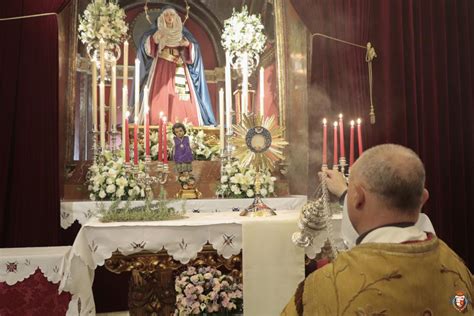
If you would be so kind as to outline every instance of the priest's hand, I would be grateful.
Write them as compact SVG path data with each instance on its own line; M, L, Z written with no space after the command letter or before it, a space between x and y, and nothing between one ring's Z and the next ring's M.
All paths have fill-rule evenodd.
M342 195L347 189L347 185L346 180L343 175L343 174L337 171L333 170L327 170L323 172L325 172L327 176L326 179L327 186L328 190L338 198L340 198ZM319 174L321 175L321 171Z

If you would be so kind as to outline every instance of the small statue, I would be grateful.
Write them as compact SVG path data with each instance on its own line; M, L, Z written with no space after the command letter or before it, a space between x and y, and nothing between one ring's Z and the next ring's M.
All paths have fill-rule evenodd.
M202 195L195 187L196 181L192 173L192 167L193 155L189 139L186 135L186 129L183 123L178 123L173 124L172 130L174 135L174 161L176 166L176 170L178 174L178 180L180 183L182 188L177 195L178 198L198 198Z

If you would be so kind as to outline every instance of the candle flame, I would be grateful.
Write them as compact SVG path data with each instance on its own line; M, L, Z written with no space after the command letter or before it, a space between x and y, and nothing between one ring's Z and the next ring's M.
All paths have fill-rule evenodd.
M129 45L128 40L127 41L126 39L124 44L127 46Z
M149 111L149 106L146 106L145 109L145 113L149 114L148 113Z
M323 124L326 125L327 124L327 120L325 117L323 120Z
M343 114L341 112L339 115L339 119L342 119L343 118Z
M359 117L357 120L357 124L360 125L361 124L361 120Z
M167 117L165 116L163 116L163 121L166 122L167 121Z
M162 118L164 114L162 110L161 112L160 110L159 117Z
M126 117L128 118L130 116L130 112L128 111L126 111Z
M334 127L337 127L338 126L338 122L336 121L333 123Z
M352 128L355 124L355 121L353 120L352 121L351 119L350 124Z

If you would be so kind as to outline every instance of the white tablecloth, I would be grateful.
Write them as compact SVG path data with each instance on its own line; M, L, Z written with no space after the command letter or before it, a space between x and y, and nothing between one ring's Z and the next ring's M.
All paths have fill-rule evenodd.
M97 219L92 219L82 227L77 236L70 254L68 274L63 278L60 288L76 293L81 292L80 298L84 314L94 309L94 304L90 290L93 280L93 271L99 265L103 265L106 259L110 258L115 249L126 255L136 253L145 250L156 252L164 248L175 259L185 264L191 259L196 256L206 242L212 244L219 254L227 258L240 252L245 237L242 232L246 223L251 223L254 227L252 241L246 241L257 247L262 247L266 243L279 242L274 240L267 240L266 232L273 223L276 231L281 223L287 223L288 231L297 231L296 222L300 212L296 211L277 211L277 216L262 218L256 218L242 217L236 212L200 213L188 213L188 218L180 220L153 222L100 223ZM284 238L288 241L276 260L282 257L301 253L300 267L280 266L283 272L278 277L266 278L264 283L260 282L262 288L281 288L281 278L291 279L296 277L288 286L296 289L296 285L304 276L304 253L302 249L297 249L290 241L291 235L286 234ZM260 296L246 297L245 308L260 304L262 298L266 297L269 303L272 299L263 289ZM296 274L286 275L285 271L298 271L303 271L302 275ZM258 251L254 251L252 262L258 262ZM258 225L265 227L258 238L254 237L259 233ZM265 265L261 265L256 269L263 269L261 274L264 275ZM254 270L252 275L259 275L260 271ZM284 295L288 301L288 291L287 289ZM281 300L282 296L271 295ZM274 302L280 306L283 302ZM77 300L70 304L78 304Z
M179 209L184 206L186 211L198 210L201 212L232 211L234 208L243 209L247 207L252 203L253 199L198 199L196 200L190 200L174 202L169 205ZM97 202L90 201L64 202L61 202L61 210L60 217L61 227L65 229L72 225L76 220L82 225L88 222L94 216L98 206ZM263 198L264 202L269 206L277 210L298 210L303 206L308 197L301 195L295 195L293 196L274 198ZM103 202L105 207L109 206L112 202ZM136 205L144 202L135 202L131 205Z
M62 247L49 247L27 248L0 248L0 282L4 282L10 285L20 282L32 275L39 268L48 281L54 283L58 283L61 279L64 272L64 264L71 248L70 246L66 246Z

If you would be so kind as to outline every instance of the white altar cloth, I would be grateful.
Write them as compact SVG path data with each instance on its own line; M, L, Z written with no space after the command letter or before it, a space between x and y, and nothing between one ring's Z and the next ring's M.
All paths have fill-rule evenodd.
M238 212L198 213L188 213L188 219L154 222L137 222L103 223L94 218L83 226L77 236L70 254L68 274L62 280L60 289L68 290L73 293L79 293L81 301L83 314L94 310L94 305L91 289L93 281L93 271L99 265L103 265L106 259L112 256L113 251L118 250L126 255L146 250L156 252L164 248L175 259L185 264L191 259L196 256L206 242L212 244L219 254L227 258L240 252L243 244L243 227L248 223L265 225L259 238L254 237L258 231L253 230L253 241L259 248L273 240L267 240L264 231L271 227L272 223L279 225L283 222L287 222L297 231L296 222L300 211L277 211L277 216L262 218L241 217ZM292 283L295 289L298 282L304 278L304 251L301 249L278 254L282 257L301 252L301 267L281 266L281 272L278 277L265 279L265 283L261 282L262 289L281 287L281 278L291 279L296 278ZM246 297L245 308L260 305L262 297L271 295L263 290L253 289L259 296ZM78 305L77 296L71 301L70 309L74 309L71 305ZM291 236L285 236L288 240L287 247L296 248L289 240ZM288 274L284 271L303 271L302 275L293 273ZM279 306L285 303L290 299L291 295L283 302L274 302ZM266 266L252 267L265 270ZM259 275L259 272L254 270L252 275ZM271 301L272 297L266 297L266 302ZM254 282L254 286L259 286L259 282ZM284 293L288 297L288 289ZM245 248L243 250L245 263ZM259 260L253 257L254 262ZM273 313L267 315L277 315ZM243 271L245 277L246 271Z
M169 204L179 210L184 206L186 211L198 210L201 212L231 211L235 208L243 209L247 207L252 203L253 199L199 199L195 200L176 201ZM98 203L93 201L62 201L61 205L60 220L62 229L65 229L72 225L76 219L82 226L95 216L95 212L98 208ZM263 198L264 202L269 206L277 210L298 210L307 202L307 197L302 195L293 195L293 196L274 198ZM106 208L113 202L103 202ZM144 202L142 201L132 202L132 206Z
M24 280L35 273L38 267L50 283L57 283L61 280L64 270L64 264L71 248L70 246L64 246L62 247L47 247L25 248L0 248L0 282L4 282L9 285L13 285Z

